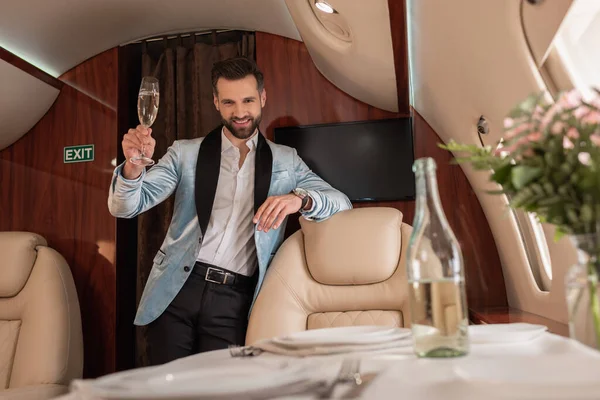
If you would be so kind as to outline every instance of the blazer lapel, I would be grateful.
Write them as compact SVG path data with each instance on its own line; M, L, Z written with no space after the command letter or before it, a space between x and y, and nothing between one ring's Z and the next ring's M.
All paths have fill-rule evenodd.
M196 168L195 187L195 199L198 221L204 238L212 210L220 172L221 150L221 134L222 126L219 127L210 132L201 143L198 156Z
M254 213L258 212L258 209L264 202L267 198L269 192L272 172L273 157L270 147L260 131L259 130L255 161L254 197Z

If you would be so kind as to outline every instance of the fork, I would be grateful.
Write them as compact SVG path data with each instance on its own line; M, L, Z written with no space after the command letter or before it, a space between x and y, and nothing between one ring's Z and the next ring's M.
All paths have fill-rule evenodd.
M228 347L231 357L250 357L260 355L262 352L262 350L251 346L229 345Z
M340 383L353 382L356 387L362 384L362 380L361 375L359 371L360 367L360 361L357 359L345 359L342 363L337 376L330 385L325 387L324 389L319 392L319 399L326 399L331 398L335 388Z

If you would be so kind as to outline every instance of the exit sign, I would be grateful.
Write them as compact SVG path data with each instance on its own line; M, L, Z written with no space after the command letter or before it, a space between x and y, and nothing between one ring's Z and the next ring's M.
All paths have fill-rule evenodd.
M85 145L64 147L64 163L68 163L87 162L94 160L94 145L93 144L89 145Z

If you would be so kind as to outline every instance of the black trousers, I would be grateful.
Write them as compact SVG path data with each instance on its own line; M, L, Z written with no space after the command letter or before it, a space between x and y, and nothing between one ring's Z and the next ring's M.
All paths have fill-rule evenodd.
M147 334L149 358L152 365L162 364L183 357L202 352L227 348L230 345L244 345L249 312L257 279L257 273L252 277L231 273L225 277L222 270L208 264L197 262L181 290L163 313L147 327ZM216 281L224 283L211 282L210 280Z

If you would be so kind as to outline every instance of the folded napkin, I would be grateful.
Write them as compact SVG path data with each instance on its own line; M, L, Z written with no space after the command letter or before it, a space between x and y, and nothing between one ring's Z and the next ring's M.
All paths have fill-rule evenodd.
M266 339L249 346L230 349L231 355L235 357L255 356L265 352L286 356L301 357L347 353L374 352L386 351L403 349L412 352L412 338L404 338L396 340L388 341L380 343L344 345L319 345L312 347L301 346L296 348L293 344L283 344L279 342L275 342L271 339Z
M92 381L82 380L74 381L68 396L64 396L64 400L111 400L115 399L124 400L145 400L149 399L156 400L222 400L226 399L231 400L256 400L271 399L277 397L316 393L328 384L325 380L304 379L299 381L261 388L254 388L250 390L237 390L233 389L228 393L213 393L191 392L188 394L158 394L149 396L145 393L126 392L109 394L95 387Z

